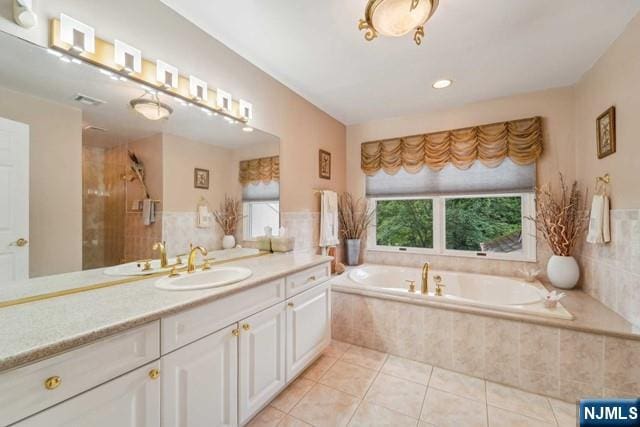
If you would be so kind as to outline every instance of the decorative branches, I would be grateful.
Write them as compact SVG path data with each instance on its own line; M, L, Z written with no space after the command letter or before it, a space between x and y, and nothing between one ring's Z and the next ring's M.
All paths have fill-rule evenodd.
M341 229L341 233L344 238L349 240L354 239L361 239L364 235L373 218L374 212L368 209L368 204L366 199L355 199L350 193L346 192L339 196L338 212Z
M130 167L133 172L143 188L146 198L149 199L150 197L146 184L144 180L145 175L144 166L141 160L138 159L136 155L132 151L128 151L128 155L131 162Z
M562 174L560 174L560 193L554 195L550 183L536 189L537 218L526 217L535 222L538 231L549 245L554 255L563 256L571 256L578 241L588 227L589 213L586 200L589 195L585 192L584 198L575 180L569 189Z
M213 212L215 220L222 229L225 235L235 235L238 223L241 217L240 205L240 201L232 197L225 195L225 199L220 205L220 209Z

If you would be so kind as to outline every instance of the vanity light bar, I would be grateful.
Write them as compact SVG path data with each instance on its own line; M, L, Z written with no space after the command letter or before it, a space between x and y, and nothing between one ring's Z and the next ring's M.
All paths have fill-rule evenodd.
M252 104L244 100L235 101L229 93L220 89L210 89L208 84L195 76L186 77L179 74L177 67L160 60L152 61L144 59L140 50L119 40L112 43L95 37L95 29L62 13L59 19L51 19L50 44L49 52L66 62L89 63L98 67L113 80L132 81L154 88L173 97L188 106L197 106L205 109L215 116L220 115L229 119L229 123L248 123L253 117Z

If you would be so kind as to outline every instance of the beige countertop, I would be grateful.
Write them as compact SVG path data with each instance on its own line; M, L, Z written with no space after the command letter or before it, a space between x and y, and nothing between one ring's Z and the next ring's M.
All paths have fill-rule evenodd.
M155 320L167 315L198 305L218 299L222 297L301 270L330 261L331 257L296 253L267 255L229 262L225 265L242 266L251 269L253 273L251 277L239 283L219 288L188 291L167 291L158 289L153 285L157 278L144 279L130 283L8 307L0 308L0 371L9 369L51 356L115 333ZM99 270L92 270L88 272L54 276L49 287L47 277L31 280L28 286L42 286L42 293L69 287L64 279L72 280L80 285L89 283L99 277L104 280ZM10 287L2 290L0 301L25 296L25 288Z

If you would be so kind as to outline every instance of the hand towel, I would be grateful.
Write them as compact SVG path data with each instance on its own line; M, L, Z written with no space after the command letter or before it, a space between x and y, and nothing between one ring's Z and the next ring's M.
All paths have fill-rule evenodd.
M597 244L609 243L611 239L610 232L610 209L608 196L604 195L595 195L593 198L590 217L589 228L587 238L587 242Z
M150 199L148 198L143 200L143 207L142 211L143 223L146 226L150 225L155 222L155 203Z
M322 192L321 199L320 228L319 246L323 248L334 246L339 244L339 237L338 233L339 228L338 213L338 197L336 192L326 190Z

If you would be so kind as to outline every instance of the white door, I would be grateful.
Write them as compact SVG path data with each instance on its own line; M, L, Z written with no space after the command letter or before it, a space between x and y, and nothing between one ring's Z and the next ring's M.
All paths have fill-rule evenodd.
M97 427L160 427L160 380L152 377L151 371L159 367L160 362L156 361L135 370L127 374L68 400L16 424L20 427L84 427L88 426Z
M331 332L331 299L329 283L325 283L295 296L287 301L287 382L292 379L308 366L310 362L318 356L330 342Z
M5 119L0 117L0 285L9 281L21 280L28 278L29 251L27 246L29 221L29 129L28 125Z
M237 425L237 323L216 333L210 335L162 357L161 362L162 397L162 427L231 426Z
M240 322L239 351L239 410L240 424L244 424L278 393L285 386L285 350L286 316L285 303L282 302Z

